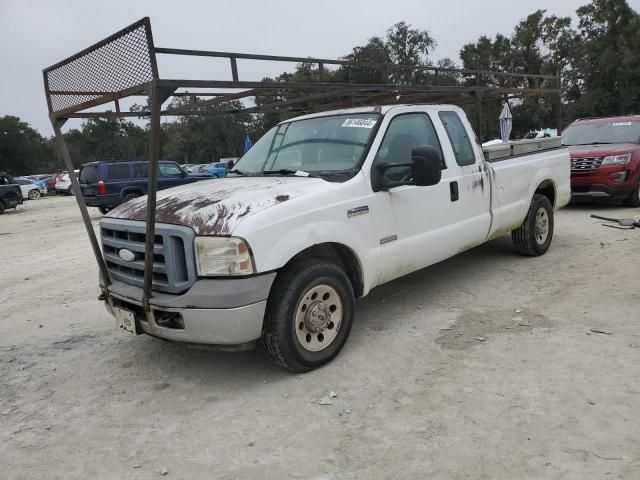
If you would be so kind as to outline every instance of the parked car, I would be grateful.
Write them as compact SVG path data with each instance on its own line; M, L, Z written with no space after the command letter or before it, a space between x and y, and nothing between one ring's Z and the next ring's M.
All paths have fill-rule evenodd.
M226 176L228 171L226 163L220 162L216 162L208 165L207 168L207 173L212 176L217 177L222 177Z
M52 175L49 179L47 185L47 187L48 193L52 194L56 194L57 193L56 186L58 179L62 178L67 172L65 171L59 171L52 174Z
M4 213L6 209L15 209L18 205L23 203L23 198L21 189L19 185L15 183L14 178L4 172L0 172L0 214Z
M147 188L149 161L126 160L124 161L102 161L85 164L80 169L79 180L81 191L87 205L99 208L102 213L106 213L113 208L132 199L146 194ZM168 161L159 161L158 190L212 178L207 176L187 175L176 162Z
M68 195L72 195L73 193L72 185L71 180L68 173L66 172L56 177L55 187L56 193L60 193ZM77 175L79 174L79 170L76 170L75 173Z
M210 164L199 164L192 166L187 172L191 175L209 175L208 170Z
M619 117L597 118L576 120L563 131L562 138L563 145L569 146L571 157L571 188L574 196L607 197L622 200L627 207L640 207L640 115Z
M324 112L288 120L272 128L243 156L225 178L158 192L155 237L152 285L154 292L147 309L143 309L144 250L146 202L139 199L110 212L100 223L104 256L111 283L100 288L117 325L134 333L145 333L177 342L218 345L246 349L260 339L268 356L277 364L297 372L308 371L333 359L346 343L354 319L356 298L364 297L374 287L446 259L497 237L510 233L516 252L529 256L543 255L550 247L554 228L554 210L565 206L570 199L569 156L567 149L549 147L548 139L532 140L548 150L505 156L494 162L488 162L462 109L445 105L398 105Z
M46 194L46 188L40 185L40 186L33 181L24 177L17 177L13 179L15 183L20 186L21 191L23 198L27 198L30 200L35 200L40 198L43 193L43 188Z

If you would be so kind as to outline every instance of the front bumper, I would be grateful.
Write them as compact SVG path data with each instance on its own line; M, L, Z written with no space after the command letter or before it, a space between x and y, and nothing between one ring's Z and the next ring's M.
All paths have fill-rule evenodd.
M605 184L586 184L582 184L572 185L571 189L573 197L583 197L581 196L598 197L627 198L632 192L635 186L631 185L619 185L613 186Z
M126 309L133 312L139 329L150 335L172 341L199 344L228 346L245 344L257 340L261 335L268 294L276 274L272 273L248 278L210 279L199 280L185 294L177 295L154 292L150 302L151 315L145 314L142 304L142 288L114 280L107 290L106 308L113 314L113 307Z
M593 196L619 198L627 198L633 191L637 181L638 175L637 171L626 166L607 165L591 171L572 171L571 176L571 188L573 197L584 196ZM622 179L618 178L622 175Z

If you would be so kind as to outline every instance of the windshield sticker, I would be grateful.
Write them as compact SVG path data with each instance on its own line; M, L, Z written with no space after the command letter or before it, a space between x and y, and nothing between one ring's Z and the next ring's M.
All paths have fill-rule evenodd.
M342 127L366 128L370 129L374 127L377 121L378 120L372 119L346 119L342 125Z
M611 124L613 125L611 126L631 126L632 124L632 122L616 122Z

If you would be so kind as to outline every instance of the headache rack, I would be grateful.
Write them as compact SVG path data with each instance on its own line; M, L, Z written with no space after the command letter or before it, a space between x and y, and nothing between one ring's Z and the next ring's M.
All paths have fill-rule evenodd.
M476 103L476 132L482 138L482 99L522 98L528 96L550 96L558 100L558 132L561 126L561 84L559 76L391 64L365 64L348 60L266 55L155 47L149 18L145 17L88 48L44 70L44 84L50 119L100 271L104 295L109 301L107 288L111 281L108 269L90 219L61 129L66 120L75 118L150 117L150 135L148 189L143 281L143 306L152 329L156 327L150 303L152 290L157 180L160 149L160 120L162 116L283 113L306 113L341 108L390 104L433 103ZM158 54L228 59L231 79L164 79L159 76L156 58ZM314 67L314 77L307 81L239 80L238 60L243 61L303 63ZM327 81L328 66L343 68L353 73L352 78L359 72L374 70L384 82L377 84ZM142 112L121 110L120 100L134 96L149 97L150 110ZM188 101L177 107L163 108L164 102L175 97L188 97ZM230 100L243 100L242 107L231 109L218 107L227 105ZM87 110L111 103L115 111ZM421 79L408 85L406 78ZM446 84L453 77L457 79L454 85ZM213 91L187 91L205 88Z

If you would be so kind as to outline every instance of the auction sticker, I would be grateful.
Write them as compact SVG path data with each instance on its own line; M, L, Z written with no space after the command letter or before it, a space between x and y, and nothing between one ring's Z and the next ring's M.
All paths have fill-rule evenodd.
M370 129L374 127L377 121L378 120L372 119L346 119L342 125L342 127L366 128Z

